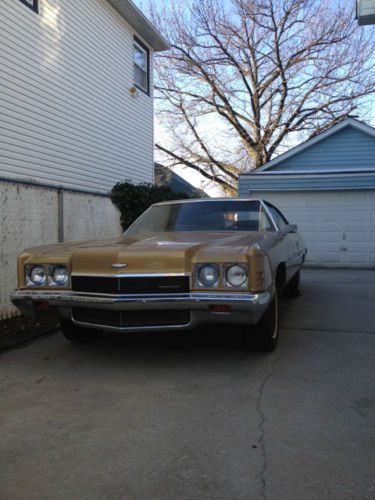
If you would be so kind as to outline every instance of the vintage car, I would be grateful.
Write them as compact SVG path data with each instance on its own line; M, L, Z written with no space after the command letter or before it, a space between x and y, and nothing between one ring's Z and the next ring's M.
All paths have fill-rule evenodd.
M252 345L260 350L273 350L277 344L279 328L278 297L283 292L291 296L299 294L300 269L306 256L306 248L296 226L289 223L277 208L263 200L249 199L200 199L159 203L150 207L119 239L50 245L26 249L18 256L18 273L19 287L11 297L14 304L25 314L38 317L50 309L58 313L63 334L71 341L83 341L91 339L97 331L128 332L163 330L185 330L204 323L242 325Z

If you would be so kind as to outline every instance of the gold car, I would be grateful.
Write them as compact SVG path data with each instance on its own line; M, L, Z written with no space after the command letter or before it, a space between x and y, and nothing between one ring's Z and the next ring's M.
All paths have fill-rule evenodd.
M278 297L281 292L296 296L299 289L299 271L306 256L306 248L296 226L289 224L279 210L265 201L252 199L202 199L159 203L152 206L118 239L112 240L61 244L37 247L23 251L18 258L18 273L19 287L12 295L12 302L24 313L32 316L44 314L48 308L58 312L63 334L71 341L86 341L98 330L118 332L150 331L159 329L182 330L191 328L203 323L235 324L244 326L248 338L257 349L274 350L278 339Z

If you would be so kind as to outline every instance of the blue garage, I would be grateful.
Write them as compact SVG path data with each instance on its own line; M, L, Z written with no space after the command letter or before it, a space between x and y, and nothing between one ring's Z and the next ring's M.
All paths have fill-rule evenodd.
M284 153L256 170L240 176L238 193L240 197L262 198L274 204L282 210L290 222L298 225L308 247L308 255L307 262L312 265L339 267L375 267L375 129L353 118L348 118L317 136Z

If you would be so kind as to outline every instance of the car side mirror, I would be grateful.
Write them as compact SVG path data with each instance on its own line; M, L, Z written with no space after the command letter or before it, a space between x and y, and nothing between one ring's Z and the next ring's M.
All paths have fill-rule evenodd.
M285 228L285 232L290 233L297 233L298 229L297 225L295 224L287 224Z

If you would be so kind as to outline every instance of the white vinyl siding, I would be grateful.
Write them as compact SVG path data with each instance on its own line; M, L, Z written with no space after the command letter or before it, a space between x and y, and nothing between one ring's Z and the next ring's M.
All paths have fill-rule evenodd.
M137 182L151 182L153 178L153 101L151 96L140 93L135 99L128 90L134 85L133 46L135 32L106 0L81 0L77 3L66 0L39 0L39 15L18 1L2 0L0 20L1 67L0 82L0 177L31 180L42 183L89 191L109 192L116 182L127 179Z

